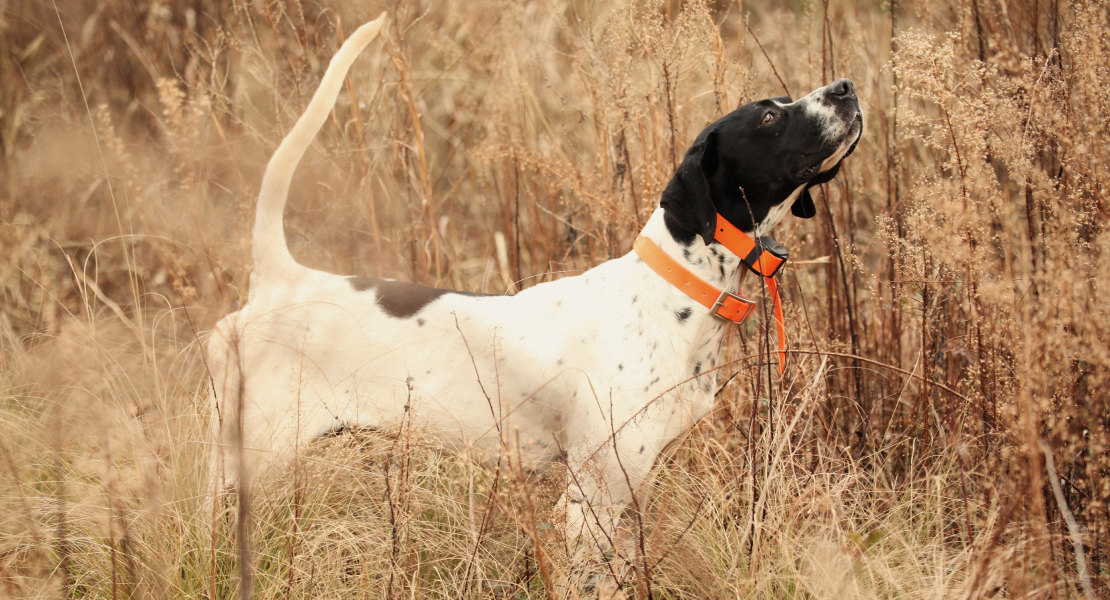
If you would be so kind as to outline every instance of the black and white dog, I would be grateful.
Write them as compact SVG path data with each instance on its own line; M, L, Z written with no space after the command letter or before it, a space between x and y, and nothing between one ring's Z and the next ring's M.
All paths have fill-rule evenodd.
M383 18L358 28L335 55L311 103L270 160L263 179L253 234L254 267L247 304L218 323L207 348L219 415L214 475L232 483L242 465L252 476L293 455L296 446L344 426L378 426L412 418L446 446L496 455L506 449L533 470L563 459L573 476L558 507L566 510L565 540L595 557L607 551L622 511L649 474L659 453L712 409L725 321L662 278L633 251L581 274L526 289L513 296L486 296L368 278L340 276L307 268L294 261L284 239L282 213L294 168L329 113L352 61L382 28ZM752 236L764 235L790 211L805 218L816 213L806 187L831 179L861 136L862 116L851 81L841 79L794 102L785 97L749 103L708 126L695 140L641 234L696 276L721 289L736 293L744 267L739 256L713 240L718 215ZM239 431L243 453L227 451Z

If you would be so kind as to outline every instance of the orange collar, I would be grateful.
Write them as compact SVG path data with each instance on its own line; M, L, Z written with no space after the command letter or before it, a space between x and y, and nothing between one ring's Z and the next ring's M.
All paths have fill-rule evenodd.
M753 313L755 302L742 297L742 289L734 294L711 285L692 273L648 238L639 237L634 244L634 251L653 270L667 281L691 298L707 308L716 316L740 324ZM779 351L779 374L783 374L785 366L785 341L784 322L777 282L774 276L789 257L787 251L769 236L762 236L758 242L718 214L714 239L738 256L749 269L766 280L773 301Z
M718 214L714 239L739 256L750 270L766 280L773 302L773 309L779 352L779 374L783 374L785 366L785 342L784 319L782 311L781 300L775 275L785 263L788 257L788 252L770 236L763 236L757 241L733 225Z
M769 236L763 236L757 241L747 234L734 226L723 217L718 215L714 239L734 253L755 273L765 278L773 277L786 261L788 257L787 251Z
M672 285L694 300L707 308L716 316L735 323L742 323L751 313L756 303L742 297L742 290L734 294L708 283L690 271L665 252L649 238L639 237L634 244L634 250L648 266Z

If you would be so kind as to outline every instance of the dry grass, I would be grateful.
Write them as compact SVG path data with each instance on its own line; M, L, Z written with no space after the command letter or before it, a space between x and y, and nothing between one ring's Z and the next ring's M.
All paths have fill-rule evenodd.
M286 222L293 254L312 267L483 291L510 291L584 269L627 251L687 144L705 124L742 102L852 77L866 111L864 140L839 177L816 193L819 218L784 222L775 235L797 258L830 260L797 264L784 275L793 358L781 383L751 358L764 332L751 323L735 336L719 408L664 460L638 534L647 549L634 593L659 598L958 598L1110 596L1110 414L1107 407L1110 244L1110 12L1104 3L1009 0L903 4L799 1L784 5L614 1L527 3L494 1L390 4L392 31L383 51L368 51L295 180ZM243 297L248 273L246 235L263 163L301 110L342 34L383 8L376 4L198 0L188 4L130 1L45 3L0 1L0 583L1 597L229 597L240 592L239 546L230 518L211 519L203 498L207 377L199 347L205 331ZM255 597L544 598L536 547L549 550L544 519L560 477L529 483L512 472L441 453L404 428L390 435L363 432L315 443L281 483L252 491L249 545ZM506 238L506 264L497 263L494 237Z

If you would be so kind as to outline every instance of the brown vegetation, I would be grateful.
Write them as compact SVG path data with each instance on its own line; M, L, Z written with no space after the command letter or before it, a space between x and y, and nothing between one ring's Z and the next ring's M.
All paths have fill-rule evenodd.
M293 255L313 267L480 291L513 292L626 253L690 140L709 122L743 102L788 91L796 97L840 76L854 79L865 113L864 139L837 179L815 193L817 220L788 219L774 234L797 260L783 275L792 357L781 382L767 366L766 332L752 322L731 339L735 361L722 368L720 406L663 464L638 534L645 554L629 586L658 598L779 597L1061 597L1110 595L1110 343L1110 233L1110 11L1105 3L1025 0L863 3L845 0L778 3L488 1L391 4L390 39L356 63L345 94L297 174L286 215ZM249 274L247 232L263 164L305 104L343 33L381 11L378 4L239 0L61 2L0 1L0 515L0 597L228 597L237 591L242 570L234 526L204 512L206 378L201 345L206 329L242 299ZM544 597L535 551L547 544L542 513L552 500L542 485L431 449L413 431L391 436L361 433L318 442L285 480L251 497L250 566L257 597Z

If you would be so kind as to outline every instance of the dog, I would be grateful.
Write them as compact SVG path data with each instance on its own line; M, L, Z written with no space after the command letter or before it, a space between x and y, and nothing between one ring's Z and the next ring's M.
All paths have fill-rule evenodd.
M738 288L745 266L744 258L717 241L723 221L758 239L791 212L806 219L816 213L808 188L831 179L862 136L862 115L851 80L841 79L794 101L784 96L746 104L709 125L696 137L640 235L676 265L722 293L711 307L664 278L638 249L572 277L536 285L513 295L485 295L427 287L391 280L337 275L303 267L290 255L283 232L283 210L294 169L329 113L352 62L383 28L384 16L359 28L336 53L307 109L273 155L263 176L252 240L254 266L246 305L217 323L207 350L214 391L215 437L212 472L230 484L242 473L258 476L293 455L297 446L346 426L376 427L412 418L446 447L493 456L508 450L529 470L540 471L561 460L570 472L567 488L555 507L567 518L556 526L577 555L610 556L622 511L649 477L658 454L712 410L726 321L720 315L724 305L746 302Z

